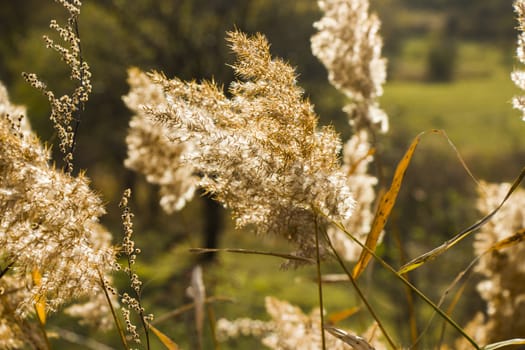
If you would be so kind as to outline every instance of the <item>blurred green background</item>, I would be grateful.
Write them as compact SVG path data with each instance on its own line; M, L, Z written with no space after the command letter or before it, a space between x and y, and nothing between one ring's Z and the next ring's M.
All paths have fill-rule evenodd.
M224 41L225 31L236 28L249 33L262 32L269 38L273 55L284 58L297 68L300 84L314 104L323 124L333 123L345 141L352 133L341 108L346 102L341 94L328 84L326 70L311 54L309 37L315 32L311 24L322 16L314 0L91 0L83 4L80 20L80 32L83 53L92 70L93 94L83 114L78 137L76 164L79 169L86 169L94 188L107 202L108 214L103 220L119 241L121 234L118 204L122 191L129 186L134 191L132 208L136 215L136 242L142 249L138 269L145 284L144 296L147 309L159 316L190 301L185 294L191 267L200 260L187 248L204 246L202 233L206 226L206 202L198 198L179 213L169 216L161 212L155 187L146 183L143 177L123 168L126 149L124 141L130 116L120 97L127 93L126 69L133 65L145 70L155 69L183 79L213 79L227 86L234 78L230 68L233 58ZM378 139L379 154L384 174L381 185L387 185L397 163L413 138L421 131L437 128L445 130L477 177L490 181L512 181L524 164L523 122L510 103L512 96L519 93L510 80L510 73L516 64L514 58L516 35L512 1L488 0L372 0L371 8L380 16L389 77L381 103L390 117L391 131ZM398 267L402 262L399 245L406 256L413 257L434 247L480 217L475 208L476 188L445 139L435 135L426 135L410 166L380 251L391 264ZM3 1L0 10L0 78L9 89L13 102L26 105L31 122L43 141L53 144L56 140L50 123L48 102L20 78L23 71L37 73L57 92L71 91L67 69L55 53L45 49L41 36L48 32L49 19L66 20L64 10L51 0ZM273 295L299 305L308 311L317 304L315 270L309 267L294 271L278 271L281 261L267 257L222 254L204 267L208 294L230 297L236 301L214 305L216 317L242 317L265 318L264 295ZM362 283L372 303L400 341L408 345L409 335L404 288L378 266L371 266ZM435 300L440 296L444 288L472 259L470 238L442 258L411 274L414 281ZM256 237L250 232L235 231L226 212L220 247L289 251L287 244L276 237ZM195 347L192 313L162 323L158 326L185 348ZM326 286L328 312L335 312L358 304L350 285ZM462 325L484 304L475 294L475 276L454 314ZM54 317L54 325L91 337L90 330L74 326L66 317ZM370 318L363 311L343 325L359 330L369 324ZM432 312L416 300L420 330L424 327ZM247 338L223 344L224 349L244 348L257 343ZM435 345L440 327L431 327L422 344ZM93 335L102 342L118 347L114 333ZM66 342L57 342L57 349L78 348ZM337 272L333 265L327 264L324 272ZM449 330L447 340L457 336ZM208 333L205 348L211 347ZM118 281L125 290L126 281Z

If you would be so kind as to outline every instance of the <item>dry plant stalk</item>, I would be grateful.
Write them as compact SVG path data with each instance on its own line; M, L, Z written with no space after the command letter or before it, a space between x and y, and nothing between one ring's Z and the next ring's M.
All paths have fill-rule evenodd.
M13 327L12 332L22 341L32 337L23 333L25 320L33 311L33 303L45 297L47 311L54 311L64 303L86 296L96 297L102 291L98 273L108 274L115 258L110 235L97 221L105 213L101 200L90 190L88 179L82 174L76 177L55 169L49 165L49 151L42 146L30 128L23 109L10 104L4 87L0 85L0 209L3 214L0 218L0 240L2 268L9 263L10 269L0 278L0 284L3 291L0 323ZM33 284L31 273L36 270L42 276L40 285ZM97 310L103 311L98 302Z
M80 122L80 113L88 99L92 89L90 80L91 74L88 63L82 59L80 41L78 30L78 17L80 13L81 2L78 0L54 0L60 4L68 11L69 15L66 26L59 25L56 20L52 20L50 24L50 28L56 31L60 37L68 47L56 42L48 36L44 36L46 47L55 50L71 70L70 79L78 83L71 95L66 94L60 97L55 96L54 92L48 88L46 84L40 80L36 74L32 73L23 73L23 77L35 88L43 93L48 99L51 109L51 113L50 118L58 135L60 141L59 148L64 155L65 169L67 173L73 172L73 154L77 129Z
M121 310L123 314L127 332L135 343L140 344L141 340L140 335L137 330L137 326L132 322L131 315L131 311L135 312L138 316L142 326L146 340L146 348L150 350L150 340L148 323L153 320L153 314L145 314L145 309L142 303L142 282L139 277L134 268L137 256L141 252L140 249L135 247L135 243L132 237L133 233L133 224L132 220L134 216L129 207L129 200L131 196L131 190L126 188L120 202L119 206L123 211L121 216L124 230L124 236L121 247L120 253L125 256L126 262L123 270L129 279L132 292L132 296L128 293L123 293L121 298L122 306Z
M0 280L0 348L16 348L26 346L39 349L49 347L45 333L45 314L56 310L64 304L86 299L87 303L71 305L65 312L81 319L81 323L107 328L112 325L104 295L104 287L100 276L106 277L113 270L115 258L110 235L98 220L105 212L101 199L89 188L89 180L82 172L76 177L72 176L75 122L78 126L78 113L83 107L91 90L89 66L82 60L77 24L81 3L77 1L56 0L69 12L68 24L63 27L53 20L50 25L70 48L63 47L48 37L44 38L48 48L57 50L71 70L71 79L77 81L77 86L71 96L67 95L57 98L35 74L24 74L25 79L34 87L42 91L51 104L51 118L59 135L61 151L64 155L65 170L58 170L50 165L50 152L40 142L31 129L23 108L11 105L5 88L0 83L0 211L0 263L3 271ZM36 308L41 329L37 329L31 317Z

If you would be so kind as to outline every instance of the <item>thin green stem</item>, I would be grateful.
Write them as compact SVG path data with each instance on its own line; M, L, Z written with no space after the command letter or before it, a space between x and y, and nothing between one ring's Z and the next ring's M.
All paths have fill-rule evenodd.
M134 288L132 288L137 300L139 308L139 316L143 329L145 333L147 350L150 350L150 345L149 328L146 321L144 313L144 309L141 300L141 291ZM131 260L131 256L127 254L127 259L128 268L127 270L128 276L132 281L133 277L133 273Z
M338 262L343 269L347 275L354 288L358 294L359 297L365 305L372 316L377 323L384 335L392 349L396 349L397 348L394 342L386 330L380 319L375 312L372 306L369 304L367 299L355 280L352 275L352 274L347 268L342 259L333 246L331 241L329 237L325 232L324 236L328 243Z
M320 310L320 321L321 325L320 326L322 345L322 350L326 350L326 342L324 328L324 309L322 284L321 265L320 259L319 240L319 230L317 216L315 218L315 232L316 254L317 280L318 286L318 290Z
M317 209L316 211L343 232L361 247L374 257L384 268L394 274L394 276L411 289L426 303L431 307L442 317L456 329L463 337L469 341L475 349L479 350L481 349L474 339L473 339L452 319L442 310L435 304L424 294L405 278L399 274L396 270L380 257L371 249L356 238L349 232L346 229L341 223L337 222L321 211Z
M116 313L105 283L100 271L98 271L100 281L107 301L111 311L112 315L113 318L118 331L120 339L125 350L129 350L129 346L128 346L124 332L121 324L118 318Z
M342 231L364 249L374 257L382 266L392 273L403 283L411 289L424 301L430 306L442 317L450 324L466 339L472 344L475 349L479 350L481 349L477 343L452 319L425 295L411 283L402 276L391 266L387 263L381 258L371 249L361 242L345 229L343 225L335 221L329 217L325 215L320 211L317 211L333 224Z
M264 255L278 257L290 260L294 260L308 263L312 264L316 262L312 259L292 254L271 252L252 250L248 249L230 248L190 248L189 252L200 254L208 253L213 252L224 252L245 254L256 255Z
M418 340L423 336L424 332L420 335L418 333L417 320L417 316L415 310L414 297L410 288L405 285L405 292L407 303L407 309L409 317L410 333L412 344L410 348L412 350L418 350L417 346ZM400 261L402 265L407 261L406 254L400 235L399 231L397 229L393 231L395 243L399 251L400 255ZM403 276L409 281L408 275L406 274Z
M177 317L186 312L190 311L195 307L195 303L193 302L184 305L172 311L160 316L155 318L150 324L153 325L159 324L171 318ZM228 297L220 296L213 296L205 299L203 303L208 304L213 303L217 301L230 302L234 302L234 300Z
M208 314L208 317L212 339L214 346L214 350L220 350L220 344L217 338L216 329L216 319L214 310L211 304L206 305L206 306Z
M74 119L75 123L73 131L72 144L71 142L70 152L72 156L75 150L78 132L79 127L80 123L80 114L84 109L84 102L79 101L74 114ZM75 17L74 21L74 27L75 33L78 39L77 46L78 47L79 65L80 79L79 84L83 87L85 83L84 78L84 71L82 67L84 63L82 52L80 37L79 30L78 21Z

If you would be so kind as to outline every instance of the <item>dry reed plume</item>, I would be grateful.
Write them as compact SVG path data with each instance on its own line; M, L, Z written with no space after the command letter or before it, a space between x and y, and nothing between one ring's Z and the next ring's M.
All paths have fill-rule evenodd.
M230 84L231 99L213 82L184 82L177 79L169 79L158 73L151 73L149 79L141 78L142 84L153 84L158 87L133 86L125 101L131 101L143 91L152 91L161 88L164 95L156 100L143 103L143 112L162 125L164 131L156 131L161 143L171 141L171 152L181 151L176 156L182 163L181 167L192 167L192 174L199 176L198 184L226 207L231 209L239 227L253 225L259 233L273 233L281 235L296 243L300 255L311 257L315 255L314 231L319 211L336 220L345 220L351 215L354 202L338 159L341 142L331 126L318 129L316 116L310 103L303 99L301 89L296 86L295 70L281 60L272 58L269 52L269 44L263 36L248 37L239 32L230 32L227 39L238 59L233 67L240 80ZM128 139L129 155L128 162L139 166L140 155L149 152L148 147L137 148L131 135ZM144 165L142 171L150 175L149 165ZM148 159L164 159L163 155ZM140 77L132 70L131 76ZM173 179L176 173L171 172Z

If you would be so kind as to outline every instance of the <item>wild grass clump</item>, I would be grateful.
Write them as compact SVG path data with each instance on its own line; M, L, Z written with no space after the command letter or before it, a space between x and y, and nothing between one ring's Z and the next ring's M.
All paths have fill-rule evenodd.
M525 343L521 315L525 311L523 279L525 272L520 264L525 234L522 190L518 188L525 174L525 169L512 184L489 184L477 181L460 157L461 163L479 187L478 209L483 217L434 249L405 263L398 271L376 250L383 237L390 234L386 226L416 148L425 134L441 134L454 147L443 131L420 132L397 166L389 189L384 184L380 138L389 128L388 117L378 104L386 77L386 60L381 55L380 20L370 12L368 0L326 0L318 3L325 16L313 25L319 31L311 38L312 51L327 68L329 81L347 97L346 114L354 135L344 144L332 126L320 127L312 105L298 84L295 68L271 54L269 41L261 34L249 36L238 30L228 32L226 39L237 60L231 65L237 77L227 90L213 81L185 81L156 72L145 73L136 68L128 69L130 90L123 100L133 113L127 138L128 156L123 165L146 176L147 181L160 186L160 204L168 214L182 209L199 189L230 210L238 228L252 228L259 236L272 234L289 242L294 252L224 249L225 253L257 254L286 259L284 267L314 264L319 304L309 315L289 302L268 296L264 303L271 320L256 320L245 317L234 320L216 319L212 303L217 301L204 284L204 271L200 266L193 267L188 295L192 301L167 315L193 310L194 347L204 349L206 333L216 349L240 336L254 336L270 349L375 349L407 347L402 339L383 318L361 278L371 261L375 261L405 287L411 308L415 295L431 308L431 317L422 321L427 327L419 330L413 307L404 321L410 330L410 348L418 348L435 318L441 320L442 333L452 328L454 348L492 349ZM71 71L74 91L59 98L36 74L24 74L25 79L47 97L64 164L60 169L53 164L48 147L41 143L29 125L24 107L12 105L5 88L0 84L0 324L0 348L52 349L54 335L47 317L64 309L66 314L79 318L82 327L94 326L105 331L114 326L124 350L134 345L149 349L158 343L169 349L180 349L170 335L158 330L151 314L146 314L145 288L135 264L141 250L135 246L131 191L126 189L120 203L124 233L121 245L115 246L110 232L99 222L105 211L102 198L93 191L83 170L75 174L74 154L81 114L91 91L90 70L82 55L78 25L81 2L58 0L70 16L63 27L53 20L51 25L65 45L45 37L46 46L58 52ZM474 247L476 258L452 282L436 303L410 281L410 272L441 256L476 231ZM482 278L477 287L488 308L480 312L464 328L450 316L462 293L459 287L452 300L447 296L473 270ZM323 293L328 282L349 282L348 289L370 316L359 330L343 323L359 310L342 303L343 312L327 315ZM514 5L519 20L518 59L524 64L523 42L525 2L518 0ZM126 286L117 291L113 281L119 269L127 278ZM516 70L511 79L524 90L523 72ZM443 335L433 340L433 347L446 348ZM522 97L514 98L514 106L524 112ZM328 264L340 274L324 275ZM209 331L205 331L205 320L209 320ZM164 322L172 316L158 318Z

